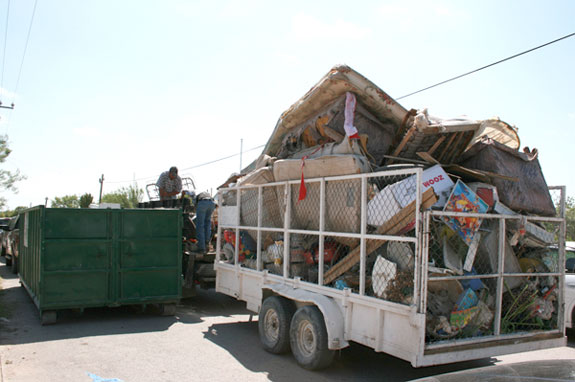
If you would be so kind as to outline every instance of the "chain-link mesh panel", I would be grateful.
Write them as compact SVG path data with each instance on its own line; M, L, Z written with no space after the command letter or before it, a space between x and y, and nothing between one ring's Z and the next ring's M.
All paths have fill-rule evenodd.
M505 334L529 331L535 331L552 330L558 328L558 316L559 312L558 299L558 277L554 276L538 276L535 274L527 278L521 277L522 281L520 286L513 289L509 287L509 283L514 284L511 280L518 277L504 277L505 291L502 298L501 327L501 333Z
M220 241L220 261L230 264L234 264L234 259L236 240L235 241L236 233L236 229L228 229L222 228L221 233L222 237Z
M429 276L428 283L426 325L426 343L432 343L440 341L494 335L494 315L496 303L497 287L496 279L484 277L462 279L461 277L445 277L445 274L433 273Z
M429 222L428 249L428 260L429 264L426 320L427 324L426 341L431 343L447 339L457 339L495 334L494 319L497 310L498 296L501 296L500 334L510 334L528 331L557 329L557 299L558 275L548 275L560 272L556 247L561 223L551 222L542 223L534 219L520 216L513 219L484 218L476 231L466 233L472 235L472 240L464 241L447 221L445 217L434 216ZM454 217L464 226L466 217ZM505 228L504 236L500 234L503 224ZM500 282L499 269L504 275ZM501 291L497 286L502 285Z
M305 182L305 198L299 201L300 195L304 197L304 192L301 188L301 184L291 184L291 217L290 228L294 229L309 230L319 230L320 202L320 182Z
M319 239L319 235L290 234L289 267L289 277L292 278L298 277L305 281L317 283L317 271L313 272L314 265L316 265L316 259L318 255ZM312 271L310 275L310 270Z
M343 180L327 181L325 187L325 230L333 232L360 233L361 211L361 179L353 179L351 180ZM347 241L343 244L349 244Z
M415 260L415 244L395 241L371 240L366 240L366 247L368 251L366 262L366 287L365 294L390 301L408 305L413 303L414 290Z
M217 216L217 224L222 227L236 226L237 222L239 209L237 205L237 190L227 190L225 191L221 191L218 195L219 203L216 214Z
M512 245L519 262L519 269L524 273L535 273L560 272L558 247L560 232L560 223L556 222L546 222L543 224L538 222L526 220L523 225L518 227L516 232L520 232L520 234L515 233L510 239ZM506 268L506 273L514 273Z
M224 190L226 191L222 191L218 194L221 199L221 205L224 206L237 206L237 190Z
M557 212L556 216L561 217L561 206L562 192L562 188L550 188L549 192Z
M359 266L359 239L346 238L339 236L324 236L324 267L323 271L324 277L323 283L327 286L334 287L341 290L347 288L351 289L353 293L359 293ZM310 267L310 282L317 282L319 275L319 270L320 256L319 247L313 249L313 263ZM345 244L347 242L352 245Z
M416 200L416 188L415 175L393 175L389 176L373 176L368 178L367 191L367 215L366 220L368 225L367 230L368 233L401 235L414 235L413 229L415 225L415 207L409 205Z
M262 270L267 270L269 273L277 275L283 275L284 253L284 243L283 234L279 232L261 231L261 252Z
M270 186L262 187L261 223L261 227L279 228L283 227L283 215L280 209L280 202L284 202L277 196L280 195L282 199L284 186ZM256 227L258 224L258 212L259 192L258 188L246 188L241 191L241 216L240 225L245 226Z
M389 176L375 176L368 178L367 201L367 217L368 231L375 231L379 227L388 225L394 222L393 217L401 217L400 212L416 199L416 190L415 175L393 175ZM413 221L410 219L403 222L405 227L399 227L400 233L406 231L413 227L415 220L415 214L409 214L413 216Z
M436 268L444 269L451 274L464 276L475 275L487 275L497 273L498 269L498 241L499 219L489 219L482 221L478 229L474 234L473 240L468 244L451 227L446 224L443 218L434 217L430 222L429 249L429 265Z
M257 226L258 218L258 188L248 188L240 190L240 225L245 226L249 226L253 227Z
M439 341L494 335L494 316L496 309L498 260L499 230L500 221L496 219L483 219L453 216L448 218L442 217L431 217L428 241L428 278L426 308L426 342L431 343ZM452 227L457 226L468 227L473 225L479 229L466 232L467 241ZM447 224L449 219L456 219L459 225ZM465 219L474 219L471 224Z
M262 186L262 220L261 227L280 228L284 227L285 197L285 185L275 185L271 186Z
M239 254L238 259L240 266L243 267L253 269L257 269L257 230L240 230Z

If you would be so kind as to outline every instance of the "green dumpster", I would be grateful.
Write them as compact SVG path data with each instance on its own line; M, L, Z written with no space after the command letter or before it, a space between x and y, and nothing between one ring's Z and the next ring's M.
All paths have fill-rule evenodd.
M43 324L55 322L57 310L104 306L110 307L133 304L160 304L164 313L174 314L177 301L181 298L181 242L182 222L181 211L174 209L82 209L49 208L38 206L21 212L19 266L20 279L40 312Z

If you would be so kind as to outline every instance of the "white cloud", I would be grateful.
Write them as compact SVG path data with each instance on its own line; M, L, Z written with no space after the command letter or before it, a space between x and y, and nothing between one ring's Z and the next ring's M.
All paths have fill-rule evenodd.
M362 27L346 21L339 19L329 23L309 14L299 13L292 18L292 24L290 33L290 37L296 41L301 42L316 42L319 40L358 40L363 38L370 34L369 28Z
M569 120L575 120L575 113L568 113L567 115Z

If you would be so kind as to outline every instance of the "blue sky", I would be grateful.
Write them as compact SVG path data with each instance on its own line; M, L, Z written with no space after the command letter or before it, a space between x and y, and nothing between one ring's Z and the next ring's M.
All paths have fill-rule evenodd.
M135 178L140 188L153 181L173 164L194 178L199 189L213 189L239 168L239 156L207 166L189 168L240 152L240 139L245 150L265 144L280 114L309 90L332 66L345 62L395 98L574 32L575 1L488 1L476 2L442 1L228 1L208 2L176 0L154 1L89 1L39 0L18 88L15 88L35 0L11 0L0 99L6 105L15 102L15 110L0 109L0 133L7 134L13 152L3 167L10 170L19 169L28 179L19 183L19 194L2 192L10 207L44 204L44 198L89 192L98 196L100 175L105 175L104 193L131 184ZM570 156L575 142L575 36L547 47L464 78L398 101L406 108L428 108L431 114L444 117L468 116L477 120L497 116L518 128L522 146L537 147L548 185L567 185L568 195L575 195ZM0 54L3 50L8 0L0 0ZM244 153L243 165L258 157L260 149Z

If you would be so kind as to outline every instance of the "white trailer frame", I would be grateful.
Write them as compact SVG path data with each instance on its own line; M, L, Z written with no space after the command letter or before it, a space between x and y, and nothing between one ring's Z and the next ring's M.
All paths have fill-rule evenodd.
M559 277L559 321L557 330L523 332L514 334L501 334L499 317L503 287L503 250L505 231L505 221L509 219L520 219L522 215L468 214L459 214L468 217L499 219L503 224L499 224L499 271L490 276L498 280L498 297L494 334L489 336L426 343L426 303L428 275L428 251L429 223L432 218L447 214L440 211L421 211L422 196L421 183L422 169L406 169L306 180L306 184L320 182L319 231L290 229L291 197L291 186L296 185L301 181L293 181L219 189L219 218L215 267L216 273L216 291L246 302L249 310L258 312L265 298L275 294L293 300L298 305L315 305L322 312L328 336L328 349L339 349L347 347L353 341L410 362L413 367L428 366L561 346L565 345L563 303L564 267L547 275ZM412 243L416 247L413 303L409 306L365 295L366 277L366 242L368 240L390 240ZM415 227L415 236L375 235L366 233L368 178L376 176L410 176L417 176ZM349 289L340 290L322 285L324 257L323 238L333 235L359 239L361 243L359 293L354 293ZM361 231L357 233L326 231L324 218L326 181L361 179ZM305 282L298 277L289 277L289 241L292 234L318 235L319 239L319 272L318 283ZM273 274L263 268L261 248L262 231L281 232L284 237L283 275ZM285 191L282 202L285 209L283 228L262 227L262 197L264 187L283 186ZM257 269L242 267L239 261L240 230L257 231ZM258 189L257 226L240 226L241 190ZM235 251L233 264L227 263L222 258L222 234L225 229L235 231ZM551 222L560 225L559 241L560 265L564 263L565 222L563 218L527 217L531 220ZM235 205L224 205L222 195L227 192L235 195ZM554 187L562 192L561 205L564 209L565 187ZM460 279L471 278L462 275Z

